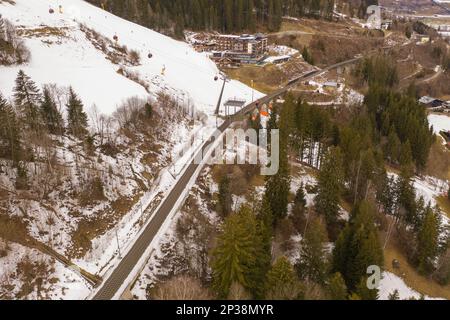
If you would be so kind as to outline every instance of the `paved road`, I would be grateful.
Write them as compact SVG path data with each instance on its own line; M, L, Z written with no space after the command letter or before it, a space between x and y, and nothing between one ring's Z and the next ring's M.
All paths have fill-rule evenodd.
M432 0L433 4L439 7L447 12L447 14L450 14L450 8L446 6L448 4L444 3L440 3L434 0Z
M145 229L137 239L130 250L122 259L110 275L102 284L93 298L95 300L109 300L113 298L139 261L169 215L173 207L177 201L182 195L188 183L195 173L199 165L192 162L185 171L170 193L164 198L162 203L152 219L147 225ZM291 88L301 82L312 78L324 72L355 62L361 58L356 58L319 70L310 72L290 81L286 86L248 105L230 119L226 120L218 129L223 133L237 117L253 112L258 103L260 105L267 103L285 93ZM211 146L211 141L207 141L200 152L203 152Z

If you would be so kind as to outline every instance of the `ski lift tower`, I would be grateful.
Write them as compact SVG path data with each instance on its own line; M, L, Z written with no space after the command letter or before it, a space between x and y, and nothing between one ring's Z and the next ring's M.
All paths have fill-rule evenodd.
M215 115L218 116L220 111L220 107L223 95L225 88L227 82L230 82L230 80L227 76L227 75L221 72L220 75L222 81L223 79L223 84L221 90L217 104L215 112ZM214 81L218 81L220 79L219 76L215 76Z

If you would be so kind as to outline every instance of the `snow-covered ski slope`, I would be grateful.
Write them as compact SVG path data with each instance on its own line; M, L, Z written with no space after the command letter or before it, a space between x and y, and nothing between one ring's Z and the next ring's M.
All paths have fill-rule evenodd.
M219 73L214 63L203 53L198 53L186 43L175 40L146 28L122 19L81 0L14 0L14 5L4 1L0 2L0 13L21 30L31 31L24 39L32 55L31 61L25 65L8 67L0 67L0 91L7 96L11 95L17 73L21 68L39 85L50 83L66 86L71 85L83 100L87 108L95 104L102 113L111 114L124 99L131 96L148 96L144 87L117 73L119 66L106 59L105 54L91 43L80 29L80 23L110 39L118 36L118 45L124 45L139 52L141 57L141 65L127 68L140 74L140 78L149 84L149 90L153 96L162 91L172 95L181 102L194 104L197 109L209 115L213 114L222 85L221 81L214 81L214 77ZM250 102L252 95L252 89L237 81L232 81L227 84L223 99L238 97ZM42 29L47 27L58 28L64 35L38 32L33 34L33 30ZM55 11L52 15L49 11L50 7ZM261 95L256 91L255 98ZM150 52L154 57L148 58ZM60 13L59 6L63 9Z

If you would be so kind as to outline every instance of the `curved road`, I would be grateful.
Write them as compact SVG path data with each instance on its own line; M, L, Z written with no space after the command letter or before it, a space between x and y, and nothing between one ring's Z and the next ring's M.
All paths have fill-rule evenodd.
M138 263L172 210L174 206L185 190L189 182L194 175L199 166L192 161L188 166L184 173L169 193L163 200L161 204L153 216L152 220L146 225L145 229L135 241L131 248L108 277L99 287L93 299L96 300L108 300L113 299ZM356 58L330 66L324 69L310 72L290 81L286 86L248 105L222 124L218 129L223 132L240 116L253 112L258 104L268 103L275 98L285 93L294 86L301 82L315 77L330 70L356 62L362 58ZM205 155L205 150L211 147L212 141L208 140L199 152Z

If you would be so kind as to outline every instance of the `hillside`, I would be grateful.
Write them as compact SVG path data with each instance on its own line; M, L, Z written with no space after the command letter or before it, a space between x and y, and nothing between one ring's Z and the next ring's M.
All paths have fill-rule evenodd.
M31 61L28 65L9 67L0 67L0 86L5 97L11 94L17 72L21 68L40 85L57 82L61 85L72 85L89 108L95 103L100 111L109 114L113 113L118 104L130 96L147 96L145 85L154 98L160 90L173 95L184 104L191 103L199 110L212 115L222 83L213 81L218 72L215 65L204 55L196 52L185 43L179 42L153 31L119 18L81 0L63 0L58 2L62 7L62 15L55 2L50 0L33 1L17 0L14 6L4 0L0 5L3 16L19 27L19 31L32 53ZM107 52L119 51L127 47L128 52L134 50L140 55L140 62L135 66L125 63L114 63L107 59L108 54L102 51L101 47L95 45L95 39L88 39L87 32L80 24L98 33L112 43L107 43ZM227 87L223 98L238 96L246 100L251 100L251 89L233 80ZM119 68L134 74L134 78L144 86L130 80L118 73ZM49 14L49 8L55 10L54 14ZM117 43L113 40L114 36L118 37ZM153 58L147 58L150 53Z
M212 132L216 124L214 113L222 82L214 80L219 71L206 55L197 53L185 43L177 41L112 15L81 0L41 1L0 1L2 18L16 28L17 40L30 53L26 60L16 59L0 67L1 114L2 122L6 105L12 105L17 117L19 156L5 154L5 132L0 129L0 299L85 299L94 287L88 281L103 276L119 261L119 248L126 248L140 230L185 166L187 158L179 158L178 151L186 147L194 149ZM28 128L14 98L17 76L21 69L35 84L42 102L42 93L47 90L66 124L64 132L36 132ZM77 136L70 131L67 108L73 91L83 106L89 126L85 135ZM237 97L249 101L252 96L252 89L236 81L230 81L226 87L223 99Z
M378 31L365 22L365 8L379 0L0 0L0 300L137 299L141 300L231 300L284 300L365 300L450 299L450 112L448 80L450 76L450 47L436 32L432 33L422 24L406 20L422 0L411 1L402 20L384 21L385 28ZM230 99L243 100L245 106L233 115L225 113L223 104ZM268 32L252 36L243 32ZM404 6L404 1L389 1Z

